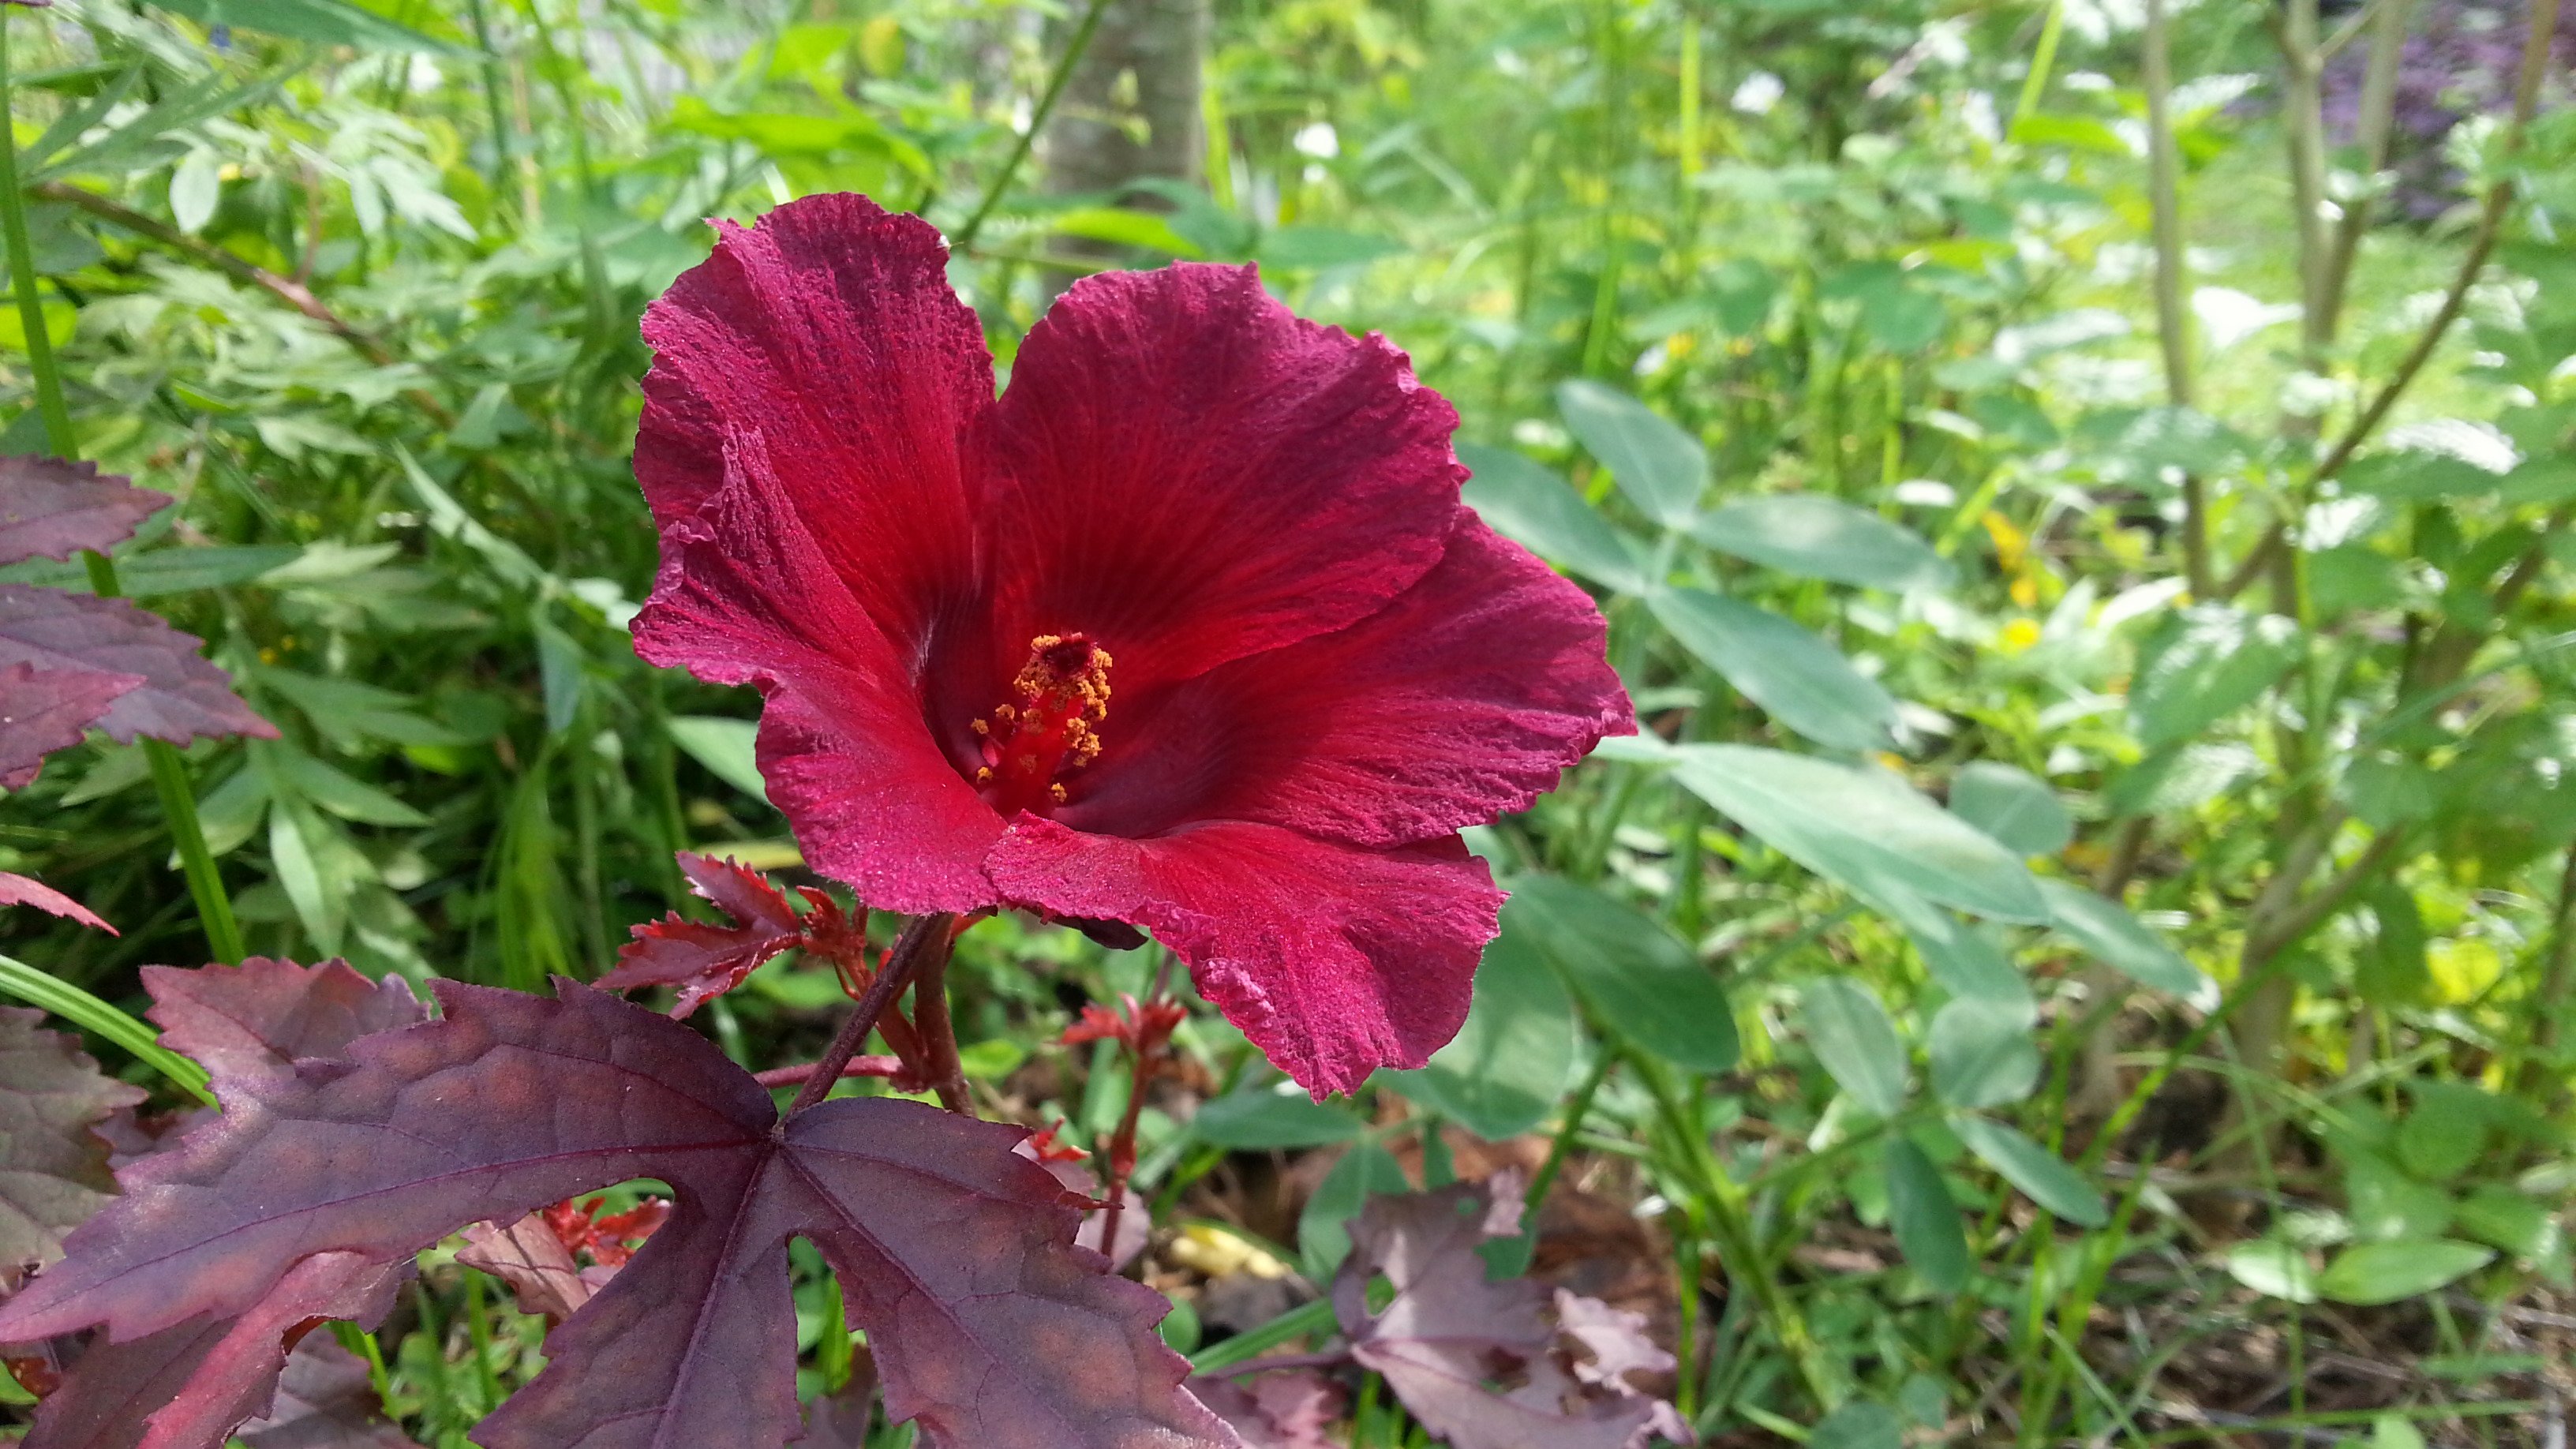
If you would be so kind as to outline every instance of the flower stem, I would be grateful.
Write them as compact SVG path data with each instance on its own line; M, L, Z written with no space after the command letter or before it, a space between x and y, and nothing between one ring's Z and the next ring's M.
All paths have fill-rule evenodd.
M25 218L25 198L18 178L12 126L0 122L0 233L5 235L11 279L26 340L37 408L50 449L65 460L78 457L77 440L66 402L60 372L44 322L39 285ZM194 794L183 759L169 742L147 738L140 741L181 859L210 949L224 964L236 964L247 954L240 930L197 818ZM83 556L94 593L105 599L121 593L114 563L101 552L88 552ZM0 20L0 106L10 98L7 24Z
M1088 47L1107 9L1110 0L1092 0L1056 64L1024 130L1001 171L989 183L977 207L952 242L956 250L969 249L1025 161Z
M972 1102L962 1069L947 997L945 975L949 957L944 951L922 969L914 1001L914 1024L921 1042L922 1070L947 1111L973 1116Z
M901 1075L906 1066L897 1056L857 1055L845 1063L839 1075L843 1078L873 1077L892 1078ZM754 1072L755 1080L765 1088L776 1089L802 1086L816 1074L816 1064L800 1064Z
M883 970L860 999L830 1047L815 1064L781 1122L821 1102L835 1084L888 1007L934 954L944 961L950 943L952 915L935 913L914 918L900 935Z

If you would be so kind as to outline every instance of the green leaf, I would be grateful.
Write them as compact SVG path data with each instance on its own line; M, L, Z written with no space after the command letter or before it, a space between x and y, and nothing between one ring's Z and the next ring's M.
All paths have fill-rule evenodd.
M2028 1021L2036 1021L2036 1005L2027 985L1989 929L1975 927L1945 912L1926 907L1905 917L1903 923L1934 981L1954 997L1983 1001L2012 1007Z
M291 799L277 799L268 815L271 870L314 947L323 955L338 955L346 924L345 901L328 888L317 855L316 830L309 828L309 816L295 808ZM271 792L281 794L278 771L270 774Z
M1694 589L1673 589L1651 594L1649 607L1677 640L1780 724L1828 748L1858 753L1885 747L1896 715L1896 702L1881 686L1861 673L1833 646L1789 619L1745 602Z
M1460 443L1456 453L1473 474L1464 487L1464 499L1493 529L1572 573L1615 591L1638 594L1650 587L1634 546L1567 484L1550 471L1515 451Z
M2447 1193L2414 1180L2380 1155L2365 1151L2348 1151L2346 1169L2346 1195L2354 1236L2361 1241L2399 1241L2437 1237L2451 1227L2456 1208Z
M2457 1205L2454 1222L2462 1232L2544 1270L2563 1283L2568 1272L2569 1244L2565 1230L2549 1207L2502 1184L2484 1184L2472 1191Z
M1953 569L1920 536L1875 514L1834 499L1806 494L1773 494L1730 501L1698 519L1691 531L1704 543L1727 554L1791 574L1899 593L1948 587L1954 578Z
M1503 912L1506 930L1522 931L1607 1027L1637 1045L1694 1072L1713 1073L1731 1069L1741 1055L1732 1009L1719 983L1690 946L1663 923L1588 887L1551 875L1524 875L1505 882L1512 895Z
M2237 741L2185 742L2162 747L2117 774L2104 792L2104 802L2115 817L2181 813L2194 810L2222 794L2239 781L2259 775L2263 767L2260 757L2249 746Z
M2316 1281L2321 1296L2344 1304L2369 1305L2389 1303L2430 1293L2492 1262L2497 1255L2489 1248L2446 1239L2425 1239L2369 1243L2348 1247L2337 1254Z
M1348 1147L1310 1197L1298 1222L1299 1247L1309 1278L1326 1282L1350 1251L1346 1223L1359 1212L1371 1195L1406 1192L1410 1187L1400 1165L1386 1149L1368 1141Z
M2292 1244L2274 1239L2256 1239L2234 1245L2221 1260L2226 1271L2239 1283L2261 1294L2299 1304L2314 1303L2318 1298L2317 1274L2305 1251Z
M2143 986L2176 995L2205 1008L2217 1000L2217 986L2155 932L2118 903L2069 882L2045 879L2038 883L2056 929L2083 947L2089 954Z
M217 545L157 549L118 558L119 587L125 597L141 599L205 589L229 587L260 580L280 566L294 562L302 553L297 547L276 545L238 546ZM32 560L0 571L0 579L85 593L91 589L84 563Z
M2225 605L2207 604L2170 612L2143 644L2129 696L2130 712L2139 741L2150 749L2191 738L2218 721L2251 703L2295 666L2304 648L2296 623L2277 614L2252 615Z
M1995 1107L2024 1099L2035 1089L2043 1064L2032 1038L2032 1021L2024 1008L2010 1004L1969 998L1950 1001L1934 1017L1926 1039L1933 1090L1946 1105L1967 1109Z
M1807 1449L1903 1449L1903 1427L1895 1413L1883 1405L1863 1400L1856 1400L1845 1404L1815 1424L1807 1441Z
M168 203L178 230L191 235L200 232L215 213L221 194L221 158L210 149L199 147L190 150L173 170L169 188Z
M758 768L756 756L757 722L724 717L672 716L667 723L672 743L718 778L743 793L766 802L765 784Z
M344 0L157 0L163 7L207 26L226 25L324 45L345 45L369 50L425 52L461 56L476 52L431 37Z
M1833 1080L1861 1107L1883 1119L1902 1111L1909 1088L1908 1053L1879 999L1867 985L1847 976L1829 976L1805 983L1800 1003L1810 1045Z
M1887 1186L1890 1223L1907 1262L1937 1293L1957 1293L1967 1285L1972 1263L1958 1209L1931 1158L1911 1141L1901 1136L1890 1138L1880 1157Z
M1362 1132L1364 1123L1345 1110L1315 1101L1301 1089L1282 1083L1279 1089L1240 1090L1204 1103L1190 1122L1190 1130L1204 1141L1232 1150L1311 1147L1352 1140Z
M2056 794L2045 782L2016 767L1991 761L1976 761L1963 766L1953 778L1948 802L1950 811L2023 856L2055 856L2073 840L2073 822Z
M2399 501L2419 502L2470 497L2502 488L2507 476L2451 455L2421 450L2396 450L2357 459L2344 468L2338 479L2346 491Z
M2421 1181L2438 1184L2452 1181L2478 1162L2484 1152L2498 1101L2471 1084L2428 1080L2412 1083L2413 1107L2398 1127L2395 1142L2397 1158L2406 1171Z
M2068 1222L2087 1228L2101 1227L2108 1219L2102 1200L2077 1171L2039 1143L2012 1128L1985 1118L1964 1116L1952 1119L1951 1127L1970 1150L2034 1202Z
M1161 214L1110 207L1085 207L1058 213L1050 219L1053 230L1060 234L1117 245L1137 247L1179 257L1195 259L1203 255L1199 248L1177 234Z
M1487 947L1474 979L1472 1005L1460 1033L1419 1071L1387 1073L1390 1084L1482 1138L1498 1142L1526 1132L1542 1120L1564 1090L1575 1059L1578 1031L1568 992L1527 931L1520 913L1506 912L1501 932Z
M1666 528L1686 529L1697 515L1697 501L1707 480L1708 462L1704 449L1695 438L1633 398L1588 380L1570 380L1559 385L1556 399L1568 425L1591 455L1611 472L1620 487L1647 516Z
M2381 1007L2423 1005L2430 997L2429 936L2413 892L2392 881L2382 881L2367 897L2377 924L2370 945L2355 954L2355 987L2364 1000Z
M1328 228L1307 226L1284 226L1264 232L1255 246L1255 258L1265 267L1286 270L1313 270L1362 264L1405 253L1409 249L1399 241Z
M1675 779L1799 864L1882 903L1897 892L1995 919L2037 923L2049 919L2048 906L2021 861L1988 837L1885 773L1772 750L1736 745L1690 745L1676 748Z
M275 756L274 763L297 794L329 813L354 822L404 828L424 827L430 823L429 817L395 796L343 773L327 763L282 744L254 740L252 750Z

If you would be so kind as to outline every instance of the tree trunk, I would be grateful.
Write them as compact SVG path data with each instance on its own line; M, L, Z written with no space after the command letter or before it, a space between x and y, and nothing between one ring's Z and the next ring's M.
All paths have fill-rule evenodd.
M1149 177L1198 182L1203 169L1202 74L1210 24L1210 0L1110 0L1089 45L1075 69L1041 140L1045 190L1057 194L1105 193L1105 200L1163 208L1167 203L1132 191L1135 182ZM1051 49L1060 49L1078 30L1081 6L1051 29ZM1119 248L1075 241L1063 250L1112 258ZM1057 273L1053 283L1059 291L1072 278Z

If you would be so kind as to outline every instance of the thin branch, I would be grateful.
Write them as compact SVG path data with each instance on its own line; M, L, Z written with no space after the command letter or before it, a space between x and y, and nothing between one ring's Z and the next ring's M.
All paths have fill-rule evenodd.
M2249 931L2242 958L2249 963L2269 960L2296 943L2332 914L2353 891L2379 871L2404 845L2408 832L2401 826L2381 832L2362 853L2324 885L2271 922L2258 921Z
M395 356L378 340L339 317L302 284L244 260L221 247L179 231L151 217L129 209L95 193L61 182L42 182L28 189L32 195L78 207L117 227L186 254L240 281L268 292L312 320L323 325L377 365L389 365Z
M945 973L949 955L940 951L921 971L914 1001L914 1023L921 1042L924 1072L947 1111L973 1116L970 1093L963 1074L946 992Z
M2499 242L2515 190L2510 174L2499 177L2490 187L2468 250L2438 309L2395 372L2341 436L2314 476L2321 480L2337 473L2386 417L2429 360L2464 309L2466 299ZM2502 161L2509 163L2520 154L2541 91L2556 30L2561 0L2534 0L2513 106L2502 145Z
M2144 80L2147 102L2150 158L2150 192L2155 263L2154 298L2169 401L2177 408L2190 407L2193 399L2190 316L2183 302L2186 262L2180 209L2179 160L2170 111L2171 88L2170 33L2165 0L2147 0L2144 46ZM2195 599L2207 599L2212 586L2205 484L2197 474L2186 474L2182 482L2184 509L2182 543L2189 589Z
M798 1094L782 1118L782 1122L824 1100L886 1010L934 953L944 956L949 947L953 917L943 912L917 917L907 925L890 954L886 965L858 1002L828 1050L812 1067Z
M2366 183L2387 166L2393 134L2393 115L2402 48L2411 14L2411 0L2373 0L2367 11L2374 24L2356 122L2356 136ZM2333 237L2321 299L2324 312L2321 333L2330 342L2338 331L2359 246L2376 210L2373 197L2366 192L2345 202Z
M1069 42L1003 168L993 177L977 207L951 243L956 249L969 249L1027 158L1090 43L1111 0L1092 0Z

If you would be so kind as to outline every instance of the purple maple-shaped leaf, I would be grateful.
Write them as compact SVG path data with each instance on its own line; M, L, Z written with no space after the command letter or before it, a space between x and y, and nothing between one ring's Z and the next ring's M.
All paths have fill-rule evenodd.
M98 598L19 584L0 585L0 668L23 664L41 672L139 677L143 682L117 695L93 722L121 744L146 735L179 745L201 736L248 735L273 739L278 732L233 694L226 672L199 656L200 641L125 600Z
M312 967L273 958L251 957L237 966L212 965L191 969L147 965L139 975L155 1004L146 1015L162 1028L161 1043L196 1060L213 1076L292 1077L299 1059L344 1060L351 1044L360 1037L427 1021L428 1011L398 976L375 983L338 958Z
M299 1260L244 1312L232 1315L202 1314L122 1343L97 1333L41 1405L22 1449L213 1449L246 1420L273 1416L292 1340L314 1320L335 1317L380 1322L410 1266L376 1263L355 1252L325 1252Z
M620 949L620 963L597 982L604 990L623 991L661 985L679 987L672 1016L685 1019L705 1000L733 989L758 966L800 942L806 926L787 896L763 876L732 861L681 852L675 858L697 894L720 907L736 924L724 926L692 921L675 913L632 927L632 940Z
M469 1221L513 1222L531 1209L634 1177L658 1177L678 1191L669 1219L618 1276L548 1338L549 1369L474 1432L485 1449L636 1449L677 1444L780 1444L798 1429L787 1239L812 1239L839 1273L854 1325L869 1330L894 1416L918 1420L929 1444L954 1449L1181 1449L1239 1442L1179 1386L1186 1366L1151 1332L1166 1303L1070 1243L1079 1208L1042 1169L1011 1151L1025 1132L887 1098L829 1101L780 1125L769 1092L688 1028L576 983L559 982L555 1000L439 981L440 1021L357 1039L346 1063L304 1062L291 1076L221 1076L222 1119L125 1171L126 1194L69 1239L66 1259L0 1308L0 1342L23 1342L100 1323L118 1340L260 1309L316 1254L392 1267Z
M0 906L27 905L114 935L119 934L115 928L73 899L28 877L0 871Z
M142 675L84 670L41 670L21 661L0 669L0 789L18 790L35 780L44 756L78 743L92 724L105 715L116 700L146 683Z
M83 550L104 552L131 537L141 522L173 501L165 494L133 486L123 477L100 477L94 464L33 455L0 456L0 566L40 556L66 561Z
M242 1425L235 1435L252 1449L419 1449L415 1442L384 1416L365 1361L339 1347L326 1333L308 1334L288 1358L271 1411L265 1418Z
M1215 1376L1198 1376L1189 1381L1190 1390L1237 1431L1250 1449L1335 1449L1326 1429L1342 1412L1344 1396L1340 1386L1312 1368L1297 1367L1266 1372L1241 1380Z
M1548 1321L1549 1291L1526 1278L1488 1283L1479 1244L1518 1231L1523 1188L1516 1174L1504 1173L1484 1184L1460 1184L1434 1192L1373 1197L1349 1229L1353 1248L1333 1286L1334 1307L1358 1363L1377 1371L1417 1420L1456 1449L1638 1449L1657 1435L1687 1443L1692 1436L1669 1405L1642 1394L1623 1377L1625 1368L1657 1364L1597 1363L1595 1375L1581 1372L1590 1340L1617 1322L1605 1305L1579 1297L1575 1324ZM1369 1311L1368 1283L1382 1274L1395 1290L1382 1312ZM1633 1357L1623 1343L1613 1353Z
M108 1143L92 1129L117 1109L143 1100L142 1091L102 1074L74 1037L43 1028L44 1013L32 1009L0 1008L0 1286L14 1285L26 1271L59 1257L64 1234L91 1216L113 1193Z

